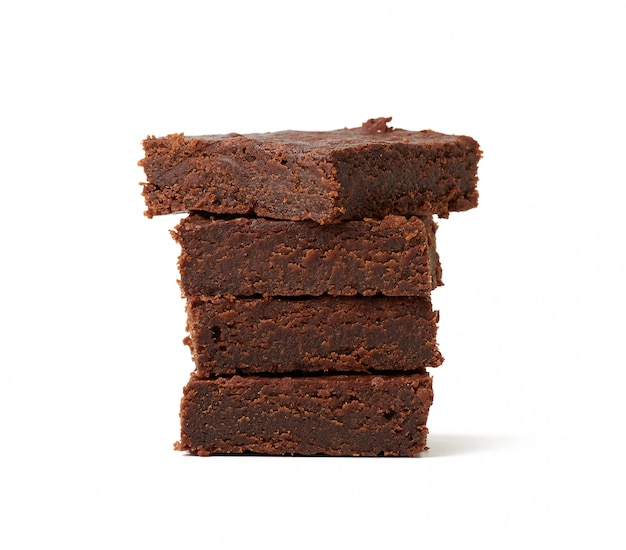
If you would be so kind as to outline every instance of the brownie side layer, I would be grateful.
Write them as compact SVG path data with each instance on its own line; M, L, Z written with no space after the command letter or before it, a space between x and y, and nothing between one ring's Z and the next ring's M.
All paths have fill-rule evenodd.
M189 337L184 342L190 346L196 366L196 373L201 377L230 374L401 371L414 371L439 366L443 360L436 342L438 312L433 312L430 297L331 297L327 296L305 299L266 298L248 299L221 297L193 296L187 303Z
M389 216L381 220L350 221L339 224L320 225L310 221L296 222L255 218L215 219L198 214L191 214L180 222L173 236L181 246L179 261L182 289L185 296L226 294L241 296L260 294L272 296L365 295L412 296L429 294L441 281L441 269L435 247L435 224L430 217L408 219L398 216Z
M181 406L181 438L174 448L200 455L250 452L277 455L314 455L319 454L353 456L414 456L425 449L427 431L426 423L433 396L431 377L427 374L404 375L369 375L293 377L229 377L210 380L192 379L185 388Z
M368 217L381 218L389 214L405 215L436 214L446 218L451 211L463 211L477 206L477 165L481 154L478 143L470 137L441 134L430 130L416 131L389 128L386 124L390 119L373 119L356 128L322 132L290 131L244 135L234 134L191 137L177 134L159 138L149 137L143 142L146 157L139 162L148 178L142 185L148 216L194 210L220 214L241 214L297 221L309 219L322 224Z

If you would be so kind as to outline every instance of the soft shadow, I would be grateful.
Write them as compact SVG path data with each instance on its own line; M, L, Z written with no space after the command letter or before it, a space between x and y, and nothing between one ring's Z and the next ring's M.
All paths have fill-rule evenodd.
M521 439L507 436L499 436L444 434L440 434L430 433L427 440L428 450L420 454L420 458L432 458L498 451L519 443Z
M496 452L521 443L520 437L500 436L445 434L429 433L427 440L428 449L417 455L417 458L437 458L478 453ZM318 459L349 458L362 460L375 458L379 460L383 457L341 457L325 455L271 455L247 451L240 453L215 453L210 457L221 457L226 456L230 459L255 457L259 459L296 458L309 459L314 458ZM185 457L198 458L195 454L184 452ZM386 457L384 458L399 460L406 457Z

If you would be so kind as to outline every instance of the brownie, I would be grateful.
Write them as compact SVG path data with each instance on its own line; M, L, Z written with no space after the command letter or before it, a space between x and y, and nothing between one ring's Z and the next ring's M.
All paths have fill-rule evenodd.
M192 378L184 390L181 406L181 438L174 448L200 455L242 453L246 452L279 455L414 456L425 449L427 431L426 422L433 395L430 375L423 373L397 375L349 375L290 377L237 376L217 378L212 380Z
M184 342L190 346L198 375L202 377L217 375L265 373L358 372L415 370L439 366L443 360L436 342L438 312L433 312L430 297L319 297L304 299L278 298L244 298L195 296L187 300L187 328L189 335Z
M381 218L389 214L409 216L426 213L447 217L450 211L463 211L477 206L477 166L481 153L478 143L470 137L441 134L430 130L412 131L387 127L390 118L369 119L362 127L324 132L289 131L242 135L237 134L198 136L170 135L158 138L152 136L144 140L145 158L139 162L148 178L142 185L148 216L194 210L220 214L241 214L296 221L310 219L322 224L369 217Z
M247 296L259 294L275 296L328 295L369 295L407 296L426 295L441 282L441 269L435 246L436 223L430 218L388 216L381 220L370 219L323 225L310 221L296 222L258 218L216 219L195 213L182 220L173 234L182 249L179 261L181 287L185 296L225 294Z

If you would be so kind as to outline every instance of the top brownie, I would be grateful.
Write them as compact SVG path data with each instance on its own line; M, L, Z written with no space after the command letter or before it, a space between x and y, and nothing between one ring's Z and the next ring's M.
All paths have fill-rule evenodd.
M289 131L244 135L234 134L193 137L175 134L160 138L148 137L143 143L146 157L138 163L144 168L148 181L142 185L149 216L194 210L217 214L255 215L262 217L296 221L310 219L320 223L330 223L367 218L382 218L390 214L408 216L433 213L446 218L451 211L463 211L477 206L477 165L481 154L478 143L470 137L447 135L428 130L411 131L387 127L390 118L371 119L358 128L321 132Z

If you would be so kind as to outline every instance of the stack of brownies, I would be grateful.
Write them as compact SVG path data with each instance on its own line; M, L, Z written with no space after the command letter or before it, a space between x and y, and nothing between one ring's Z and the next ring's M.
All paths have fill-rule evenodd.
M149 181L143 184L148 216L189 211L173 235L183 249L179 261L182 291L187 303L187 339L196 366L181 402L181 437L175 448L197 454L238 453L414 456L426 448L426 421L433 396L431 378L426 369L442 363L436 340L438 314L431 309L430 292L441 284L441 270L435 246L435 215L446 218L449 213L477 206L476 172L481 150L472 138L425 131L416 132L389 128L389 118L371 119L358 128L321 132L280 132L260 134L189 137L180 134L144 140L145 157L141 162Z

